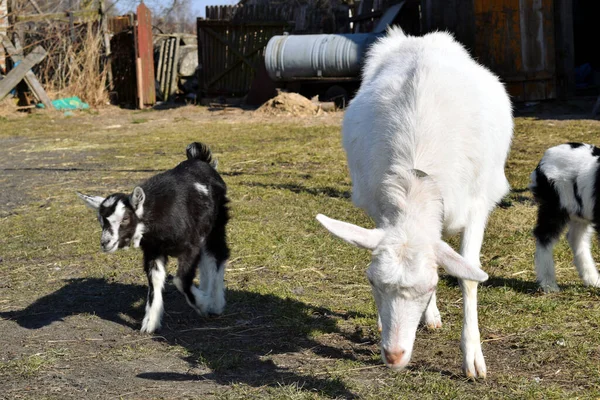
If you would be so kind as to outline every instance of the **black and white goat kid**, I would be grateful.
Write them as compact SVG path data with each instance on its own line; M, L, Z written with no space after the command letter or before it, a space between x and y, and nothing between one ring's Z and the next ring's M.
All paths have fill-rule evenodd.
M160 328L163 309L162 292L166 277L166 265L168 257L177 257L178 267L174 283L190 305L200 314L221 314L225 305L224 284L224 273L229 254L226 238L226 227L228 216L226 185L216 170L216 164L208 147L195 141L186 148L187 159L172 169L154 176L133 190L131 194L117 193L104 197L78 194L88 206L98 211L98 219L102 228L101 247L104 252L113 252L120 248L141 247L149 286L145 317L140 331L151 333ZM197 266L200 271L200 288L193 284Z
M532 174L530 188L538 204L537 224L534 230L536 241L535 264L537 279L542 289L547 292L558 291L553 258L553 248L568 223L569 227L567 238L574 256L574 263L579 274L585 285L596 287L600 286L600 276L596 268L590 249L590 239L594 228L600 227L600 149L592 145L581 143L567 143L550 148L546 151L539 164Z

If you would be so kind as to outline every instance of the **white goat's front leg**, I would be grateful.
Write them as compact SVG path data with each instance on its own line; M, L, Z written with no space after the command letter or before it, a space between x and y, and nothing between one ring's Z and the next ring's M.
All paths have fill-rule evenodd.
M584 221L570 220L569 229L567 236L568 241L572 250L574 257L574 263L581 278L586 286L600 287L600 277L592 256L590 246L590 241L592 233L592 228L590 224Z
M161 321L164 307L163 302L162 293L166 277L165 266L165 260L161 258L149 260L144 260L146 274L147 274L149 286L146 307L146 312L142 323L141 332L152 333L161 328Z
M461 340L461 349L463 353L463 371L468 378L485 378L487 371L485 362L482 351L478 323L477 296L477 287L478 283L474 281L460 280L460 284L463 295L464 319ZM461 255L470 263L475 266L480 267L480 250L482 245L485 226L487 218L485 211L476 209L472 212L470 224L465 229L462 233L460 251Z
M442 324L441 315L437 307L436 300L436 292L434 292L426 309L422 317L421 322L429 329L434 329L441 328Z

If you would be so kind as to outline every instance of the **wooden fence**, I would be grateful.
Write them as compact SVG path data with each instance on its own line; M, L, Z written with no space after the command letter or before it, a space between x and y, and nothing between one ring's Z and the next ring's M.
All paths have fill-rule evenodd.
M289 25L286 21L289 15L283 8L276 8L267 6L233 7L207 7L206 12L208 19L197 19L198 46L200 66L199 83L201 96L212 96L217 95L238 97L247 94L258 69L264 64L264 50L270 38L283 33Z

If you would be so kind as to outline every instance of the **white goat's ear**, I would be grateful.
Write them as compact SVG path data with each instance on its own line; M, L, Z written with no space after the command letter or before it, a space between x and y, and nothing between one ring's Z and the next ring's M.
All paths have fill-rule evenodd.
M130 201L133 207L136 211L142 207L144 203L145 199L145 194L142 188L138 186L134 188L133 192L130 197Z
M446 243L440 240L436 244L434 248L437 264L443 267L449 275L453 276L460 279L482 282L488 280L488 275L481 269L472 265Z
M98 196L90 196L82 194L83 193L76 192L77 195L84 201L87 206L97 211L99 207L102 202L103 202L105 198Z
M379 229L367 229L345 222L329 218L319 213L316 218L329 232L341 239L355 246L371 250L374 250L384 236L383 230Z

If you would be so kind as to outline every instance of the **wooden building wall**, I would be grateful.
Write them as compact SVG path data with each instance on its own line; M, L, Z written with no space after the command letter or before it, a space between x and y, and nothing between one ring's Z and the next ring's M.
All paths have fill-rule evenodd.
M558 98L559 94L563 97L569 86L569 62L568 39L569 24L567 12L568 8L562 0L422 0L423 27L425 32L439 29L452 31L458 40L464 44L479 61L501 77L513 99L517 101L528 101ZM561 49L567 48L567 52L557 52L557 37Z

